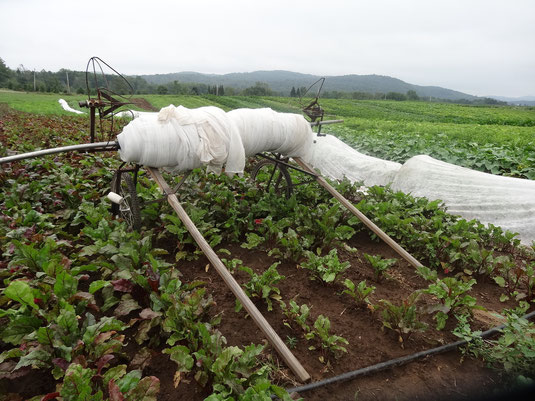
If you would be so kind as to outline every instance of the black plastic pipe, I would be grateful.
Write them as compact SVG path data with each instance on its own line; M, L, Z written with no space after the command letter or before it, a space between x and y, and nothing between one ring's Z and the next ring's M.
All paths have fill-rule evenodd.
M456 342L448 344L428 350L383 362L367 367L344 373L340 375L298 387L290 388L286 390L289 394L296 392L299 393L312 390L321 387L334 383L348 380L359 376L363 376L393 367L400 366L418 359L428 356L442 353L453 350L460 346L466 345L469 342L465 340L461 340ZM505 325L501 325L483 332L479 335L482 339L497 334L503 329ZM525 319L529 319L535 315L535 311L534 311L522 317Z

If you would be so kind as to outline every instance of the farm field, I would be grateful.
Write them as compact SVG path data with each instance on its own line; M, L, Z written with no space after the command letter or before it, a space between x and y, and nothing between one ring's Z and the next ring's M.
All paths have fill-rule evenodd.
M427 154L439 160L490 173L530 179L535 179L535 107L476 106L441 103L348 100L344 99L322 99L321 103L327 114L326 119L344 118L345 124L324 127L322 132L334 134L361 152L372 156L403 163L411 157L420 154ZM227 96L220 97L211 95L200 96L146 95L145 98L158 108L173 104L191 108L213 105L228 110L243 107L270 107L277 111L300 113L299 100L294 98ZM28 94L0 91L0 103L4 102L21 111L67 115L71 113L62 110L56 102L62 95ZM84 100L85 96L63 96L73 108L78 109L78 100Z
M315 381L464 339L472 339L472 345L375 374L301 393L305 400L468 399L535 380L535 326L520 316L533 311L535 280L535 247L522 247L512 234L446 214L440 204L373 186L366 195L347 183L336 184L338 190L427 267L417 270L400 258L314 183L300 187L289 200L259 189L248 177L231 179L195 171L178 196L197 226L238 281ZM1 261L0 393L5 399L120 400L269 400L272 394L287 398L283 390L301 385L240 307L166 202L142 207L142 229L133 233L121 219L112 218L105 196L119 161L117 154L73 153L0 166L0 227ZM333 118L344 117L345 125L326 128L364 152L400 162L419 152L480 170L534 179L535 110L529 108L460 106L404 102L326 100L321 104ZM88 141L88 117L67 115L56 102L60 95L29 95L0 92L0 100L21 112L0 104L0 154ZM191 107L215 105L228 110L238 107L271 107L280 111L299 111L294 99L284 98L145 96L157 108L173 103ZM154 182L142 174L136 189L145 203L161 196ZM476 333L504 323L503 334L481 341ZM72 108L84 97L66 97ZM40 107L51 100L56 108Z

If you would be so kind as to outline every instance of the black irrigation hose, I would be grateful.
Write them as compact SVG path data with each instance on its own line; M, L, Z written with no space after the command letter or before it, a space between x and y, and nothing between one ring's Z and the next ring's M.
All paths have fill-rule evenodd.
M446 352L455 349L460 346L467 344L468 340L461 340L456 342L448 344L428 350L419 352L414 354L398 358L383 362L367 367L344 373L340 375L298 387L290 388L286 390L289 394L296 392L299 393L312 390L326 385L347 380L377 372L385 369L403 365L412 361L428 356ZM497 334L503 329L505 325L501 325L483 332L479 335L482 339ZM535 315L535 311L534 311L522 317L525 319L529 319Z

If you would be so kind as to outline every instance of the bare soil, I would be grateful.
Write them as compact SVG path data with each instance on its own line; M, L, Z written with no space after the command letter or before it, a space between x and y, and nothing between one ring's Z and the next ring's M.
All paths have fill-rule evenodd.
M451 333L457 322L450 318L445 329L437 332L432 316L423 317L430 327L425 333L414 333L402 348L396 334L383 328L379 312L364 308L356 308L352 299L340 293L345 289L341 284L327 285L311 280L307 271L294 263L282 263L276 269L287 278L278 284L282 298L287 303L293 299L299 304L305 303L311 307L311 317L314 321L321 313L331 320L331 332L348 340L347 352L337 356L319 349L309 350L311 343L304 339L301 329L285 326L286 318L279 306L274 303L273 311L267 312L267 306L260 300L252 300L283 340L298 339L292 351L311 376L313 382L459 340ZM485 367L481 361L465 358L457 351L430 357L372 375L341 383L334 384L300 394L305 400L386 400L415 400L470 399L491 393L502 384L498 373ZM414 273L414 268L402 259L388 272L388 277L376 283L372 269L363 258L362 253L378 254L389 258L398 257L385 243L372 241L367 234L361 233L348 244L358 249L357 253L339 252L342 260L350 260L351 266L343 276L357 283L363 279L377 287L371 301L387 299L393 302L404 298L415 290L427 287L424 280ZM193 262L182 262L183 281L202 280L217 304L213 313L222 313L222 321L219 329L227 339L229 345L243 346L252 343L266 343L265 338L245 311L234 312L235 298L205 258ZM174 364L161 354L150 364L148 373L157 375L161 381L160 400L201 400L209 394L196 385L192 377L175 389L172 383ZM512 305L499 302L500 288L493 283L484 283L475 286L471 293L487 311L475 315L475 328L485 330L500 324L488 312L501 310ZM223 245L233 254L226 258L238 258L259 274L276 261L264 252L243 249L238 245ZM272 348L268 347L266 360L274 365L278 385L289 388L301 385ZM237 270L234 274L240 284L248 280L248 274Z

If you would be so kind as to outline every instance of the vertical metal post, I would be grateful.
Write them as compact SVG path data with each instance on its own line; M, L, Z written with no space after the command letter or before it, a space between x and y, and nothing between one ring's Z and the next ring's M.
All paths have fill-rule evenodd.
M94 105L90 105L90 142L93 143L95 142L95 135L96 117L96 111Z

